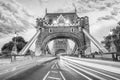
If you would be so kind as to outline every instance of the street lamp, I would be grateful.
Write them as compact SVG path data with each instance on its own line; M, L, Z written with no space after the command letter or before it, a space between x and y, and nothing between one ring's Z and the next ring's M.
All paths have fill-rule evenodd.
M116 49L115 43L114 45L113 33L114 32L110 31L111 41L110 39L111 43L110 48L110 52L113 52L112 56L113 60L116 59L116 53L114 52L118 51Z
M114 43L113 33L114 32L110 31L111 40L109 41L111 41L110 52L116 52L116 47Z
M11 52L11 62L16 59L17 52L16 39L17 35L15 31L14 39L15 37L14 44L14 45Z
M113 35L113 32L110 30L109 34L110 36Z

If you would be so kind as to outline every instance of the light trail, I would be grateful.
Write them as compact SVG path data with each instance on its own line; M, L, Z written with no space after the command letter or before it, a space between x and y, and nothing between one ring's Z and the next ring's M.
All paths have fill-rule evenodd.
M107 80L99 76L88 71L81 68L69 63L65 62L65 64L69 65L75 68L88 74L98 79L103 80Z
M98 64L88 62L82 61L79 60L79 61L71 59L65 58L66 57L61 57L61 59L62 59L70 61L83 65L91 67L100 69L104 70L118 74L120 74L120 68L110 66Z
M67 67L72 70L78 74L82 76L88 80L93 80L93 79L89 77L78 71L74 69L67 65L64 65Z
M67 58L72 59L84 61L94 62L99 63L109 64L117 66L120 66L120 63L119 65L120 62L115 62L108 61L102 60L90 59L78 58L71 57L67 57Z
M106 74L102 72L97 71L86 67L82 66L81 65L70 62L68 62L74 65L76 65L80 67L81 68L95 72L107 77L111 78L115 80L119 80L120 79L113 76Z

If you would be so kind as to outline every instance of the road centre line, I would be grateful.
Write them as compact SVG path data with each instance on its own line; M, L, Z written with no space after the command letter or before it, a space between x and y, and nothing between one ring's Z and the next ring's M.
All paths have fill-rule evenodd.
M57 62L56 62L52 65L51 69L53 69Z
M48 72L43 79L44 80L46 80L47 76L49 75L50 71L48 71Z
M59 68L57 64L56 63L56 68Z
M58 80L62 80L60 78L50 77L51 76L47 77L53 79Z
M51 71L51 72L55 73L59 73L56 71Z
M63 80L66 80L61 71L59 71L61 76L62 76Z
M55 64L53 64L51 68L52 70L54 68Z

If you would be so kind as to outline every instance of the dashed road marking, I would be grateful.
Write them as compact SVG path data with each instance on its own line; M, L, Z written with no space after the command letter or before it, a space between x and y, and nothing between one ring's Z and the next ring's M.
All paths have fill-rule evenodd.
M51 72L55 73L59 73L56 71L51 71Z
M47 76L49 75L50 71L48 71L48 72L43 79L44 80L46 80Z
M62 75L63 80L66 80L61 71L60 72L61 77Z
M56 68L59 68L57 64L56 63Z
M52 65L51 69L53 69L55 65L56 64Z
M52 77L49 76L48 78L58 80L62 80L60 78Z
M59 68L57 64L57 62L54 62L56 63L52 65L51 69L54 69Z
M51 70L49 71L48 72L43 79L44 80L66 80L61 71L58 70L59 67L58 66L56 61L51 67Z

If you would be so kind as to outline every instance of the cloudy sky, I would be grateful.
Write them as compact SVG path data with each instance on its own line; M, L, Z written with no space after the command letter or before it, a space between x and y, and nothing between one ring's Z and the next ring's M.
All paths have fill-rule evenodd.
M103 37L109 34L110 29L114 28L117 24L118 20L119 22L120 16L120 0L16 0L29 10L29 12L37 17L38 16L44 16L45 8L49 9L48 10L48 12L57 12L61 11L66 12L67 10L67 12L71 11L70 12L74 10L73 3L76 6L78 13L79 16L89 16L90 26L90 31L93 36L99 41L103 40ZM93 49L95 48L93 45Z
M103 37L109 34L110 29L114 28L117 24L118 21L120 21L120 0L0 0L1 1L11 1L11 4L13 1L13 5L14 5L16 1L17 5L16 3L17 6L12 6L15 7L16 7L18 11L20 10L20 14L22 12L21 11L23 11L22 13L23 14L23 12L25 13L30 13L28 14L33 16L31 17L34 19L37 17L41 17L45 15L44 12L45 14L45 8L49 9L48 10L48 12L70 12L74 11L73 3L75 7L76 5L77 13L80 16L87 16L89 17L90 27L90 31L93 36L99 41L103 40ZM35 23L35 21L30 19L28 19L28 15L27 17L27 20L33 21L31 22ZM17 7L18 5L19 3L19 7L18 9ZM95 49L94 45L92 48ZM18 14L19 17L19 15L23 16L23 15ZM25 21L26 19L26 18L24 18ZM34 31L32 31L32 32L36 32ZM29 34L31 31L31 29L30 31ZM22 10L20 9L23 9L23 10ZM22 20L23 21L23 17ZM21 20L20 21L21 23Z

